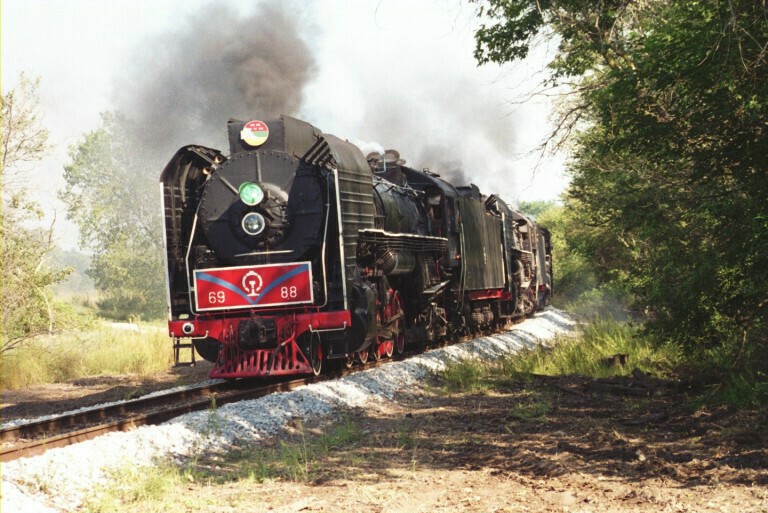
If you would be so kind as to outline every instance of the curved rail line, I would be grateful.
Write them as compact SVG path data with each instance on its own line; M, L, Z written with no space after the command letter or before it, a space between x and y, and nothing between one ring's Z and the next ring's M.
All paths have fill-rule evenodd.
M184 414L243 400L259 398L276 392L289 391L311 383L315 383L373 368L402 358L390 358L315 377L307 377L267 384L243 380L216 383L145 398L139 398L129 401L69 414L63 414L47 419L0 429L0 441L13 444L0 449L0 463L40 454L50 449L63 447L95 438L110 432L133 430L140 426L159 424Z
M334 379L392 362L398 361L446 344L436 344L423 346L397 356L372 361L349 368L341 368L330 373L290 380L284 380L267 384L247 380L223 381L145 398L140 398L74 413L58 415L49 419L13 426L0 430L0 442L12 445L0 448L0 463L41 454L49 449L63 447L92 439L110 432L129 431L143 425L156 425L187 413L243 400L259 398L276 392L287 391L309 384ZM511 321L494 333L503 332L515 324L524 321L525 317ZM456 343L465 342L488 333L463 336Z

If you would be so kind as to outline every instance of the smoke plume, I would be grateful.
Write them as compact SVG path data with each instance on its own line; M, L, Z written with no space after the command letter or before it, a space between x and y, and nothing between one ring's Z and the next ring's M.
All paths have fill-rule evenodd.
M399 150L409 166L419 169L428 168L457 186L475 183L487 192L498 192L514 166L506 156L515 150L515 129L509 119L499 114L502 109L499 98L478 94L478 85L451 68L439 70L441 79L419 84L413 82L413 76L405 74L394 79L400 87L384 89L376 84L371 86L379 103L367 105L367 113L362 129L384 145ZM396 91L409 91L398 95Z
M340 29L330 17L319 21L323 31L324 47L332 56L343 55L343 60L319 56L320 63L328 62L332 67L321 66L318 79L309 85L304 111L320 114L311 121L324 131L359 140L373 141L382 147L398 150L408 166L417 169L428 168L457 186L475 183L484 193L497 193L511 199L518 195L519 176L526 176L528 171L512 158L520 151L521 122L505 101L512 95L510 81L498 80L498 69L492 67L478 68L473 58L475 14L449 0L429 2L398 2L357 1L351 16L356 22L343 27L343 38L336 35Z
M413 167L417 169L422 169L427 168L431 171L437 173L444 179L457 186L466 185L471 182L471 178L466 175L461 155L456 149L451 147L438 145L427 145L417 152Z
M304 87L317 72L313 57L306 43L300 38L294 9L285 3L261 3L252 16L241 16L228 4L218 2L207 6L190 16L181 18L175 31L158 36L145 44L122 77L118 103L120 110L135 123L135 140L142 148L145 158L165 161L180 147L187 144L199 144L227 150L226 123L229 118L257 117L268 118L297 112L302 103Z

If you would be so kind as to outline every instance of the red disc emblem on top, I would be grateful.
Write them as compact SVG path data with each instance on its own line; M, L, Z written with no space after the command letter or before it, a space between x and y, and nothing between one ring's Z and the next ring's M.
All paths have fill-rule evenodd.
M269 130L266 124L259 120L253 120L246 123L241 133L241 139L249 145L254 147L262 145L267 139L269 135Z

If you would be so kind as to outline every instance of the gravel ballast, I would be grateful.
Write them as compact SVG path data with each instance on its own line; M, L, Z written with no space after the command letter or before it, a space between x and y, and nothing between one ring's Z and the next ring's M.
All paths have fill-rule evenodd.
M434 350L402 362L396 362L336 380L307 386L293 391L221 406L214 411L190 413L158 426L144 426L130 432L111 433L90 441L59 449L53 449L39 456L12 461L2 465L2 503L0 509L4 512L42 512L71 511L77 509L97 485L106 483L111 471L131 465L139 466L150 465L159 458L172 458L180 462L207 450L224 450L244 442L253 442L280 433L291 420L302 419L307 425L313 420L329 420L351 408L377 409L396 399L396 394L417 389L429 375L443 369L448 362L472 358L493 359L505 354L547 343L558 335L574 333L576 322L562 311L550 308L506 332L476 339L470 342Z

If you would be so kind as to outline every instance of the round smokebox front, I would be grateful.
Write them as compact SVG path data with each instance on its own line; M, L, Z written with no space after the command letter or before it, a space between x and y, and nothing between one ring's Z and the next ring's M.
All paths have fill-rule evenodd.
M197 218L209 244L218 257L231 263L242 263L255 253L279 250L288 228L286 216L287 194L278 187L259 179L265 177L263 170L268 169L271 177L292 177L300 163L296 160L288 158L283 154L266 151L239 154L224 163L206 182Z

